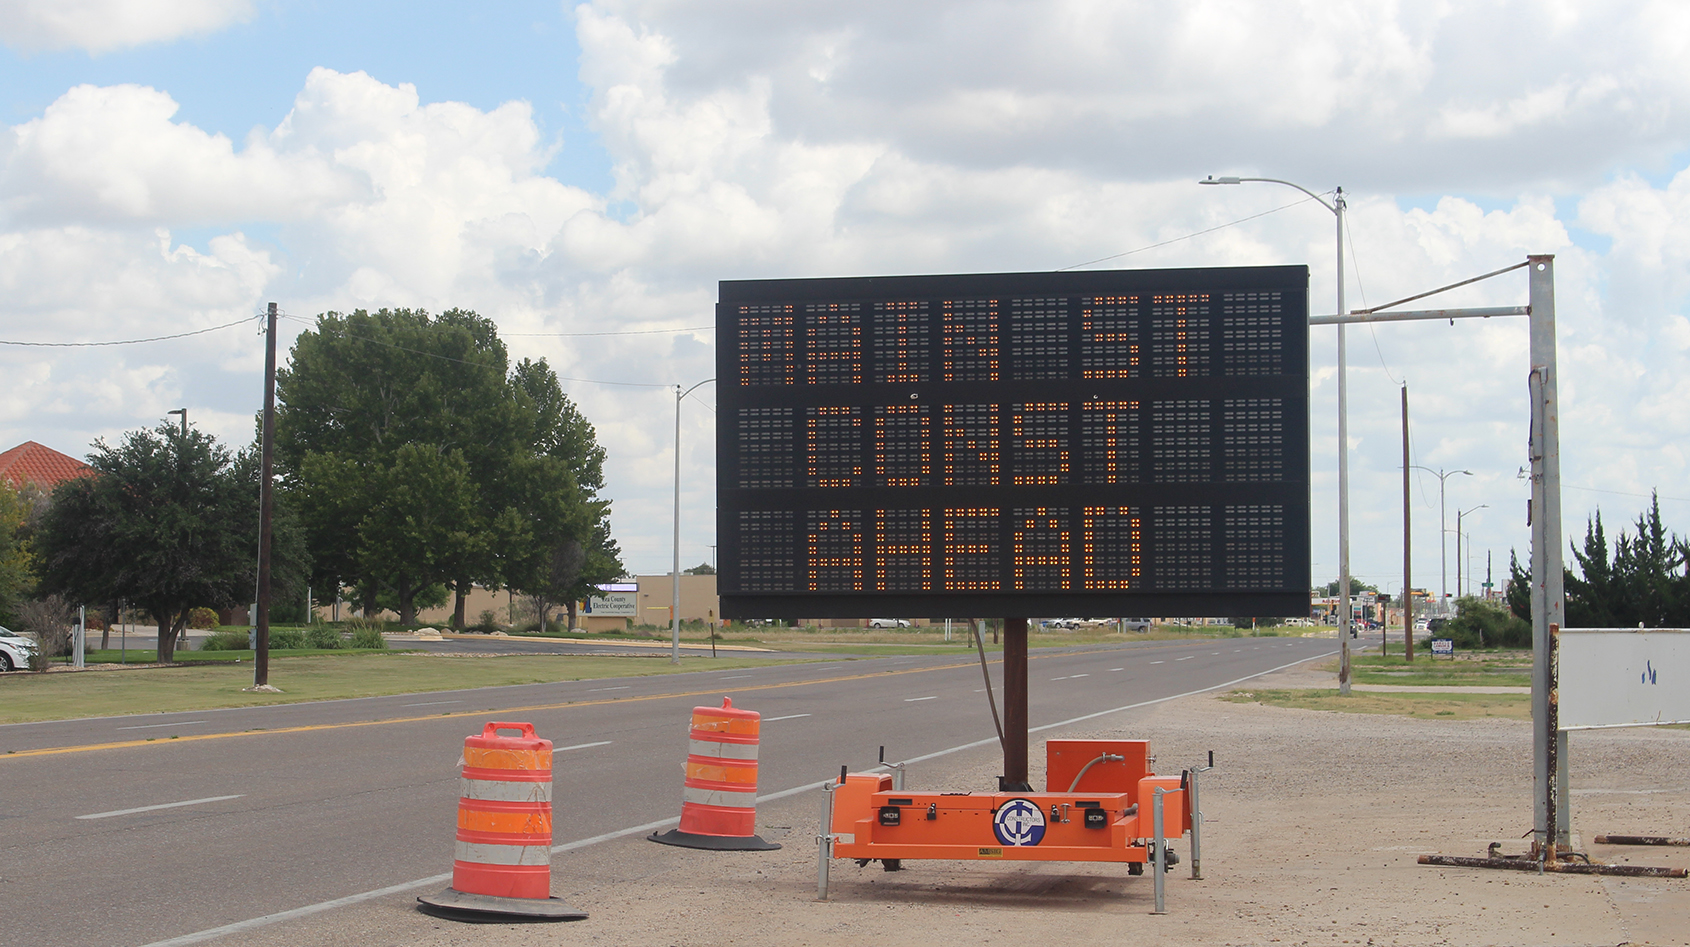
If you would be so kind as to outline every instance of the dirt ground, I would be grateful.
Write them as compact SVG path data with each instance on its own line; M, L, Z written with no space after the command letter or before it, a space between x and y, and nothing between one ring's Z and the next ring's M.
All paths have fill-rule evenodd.
M1117 715L1053 736L1150 738L1162 773L1199 763L1214 749L1218 768L1202 778L1204 881L1190 880L1185 843L1167 885L1167 915L1154 917L1151 876L1129 877L1124 867L1059 863L907 862L902 873L834 861L829 902L815 901L820 791L763 804L758 832L785 847L770 853L711 853L669 848L632 836L557 855L553 864L553 894L591 915L586 921L547 925L467 925L421 915L408 895L397 895L230 937L241 944L478 947L526 945L875 945L1105 944L1293 945L1690 944L1690 881L1564 876L1420 866L1420 853L1482 856L1492 841L1517 854L1531 825L1530 723L1499 720L1455 722L1327 713L1228 703L1205 694ZM1690 836L1690 731L1642 729L1573 734L1570 747L1575 845L1597 860L1690 867L1688 848L1626 849L1592 844L1598 833ZM981 749L911 767L911 789L990 790L1000 767L996 753ZM1330 686L1326 675L1303 670L1252 682L1251 687Z

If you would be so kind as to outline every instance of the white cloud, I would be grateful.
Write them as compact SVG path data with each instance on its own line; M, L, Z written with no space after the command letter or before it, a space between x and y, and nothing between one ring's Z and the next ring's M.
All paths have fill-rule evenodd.
M0 141L0 212L8 222L162 223L172 225L219 224L252 219L292 219L320 212L325 206L358 198L368 189L364 176L309 151L282 156L264 138L253 139L238 153L229 138L170 120L179 107L167 93L134 85L103 87L84 85L69 90L35 119L13 128Z
M139 45L213 32L253 16L252 0L0 0L0 43L22 51L80 49L96 54Z
M1690 377L1690 324L1685 323L1690 171L1661 188L1618 169L1685 146L1685 40L1632 21L1685 22L1669 3L1407 4L1100 3L689 3L606 0L577 8L582 77L594 91L589 115L616 164L612 191L598 195L544 174L554 151L525 101L488 109L420 99L416 86L317 68L305 80L290 110L239 144L179 121L169 92L133 86L79 87L0 138L0 317L14 335L119 339L234 320L275 299L292 315L377 306L469 307L497 319L516 355L547 356L566 378L690 384L716 372L710 334L608 337L521 335L711 324L716 279L1055 268L1173 240L1108 266L1311 264L1313 309L1332 308L1332 216L1308 204L1192 239L1176 239L1296 200L1274 187L1196 188L1201 174L1258 172L1350 188L1356 271L1349 302L1377 304L1547 252L1556 253L1568 483L1690 497L1673 445L1690 439L1686 392L1662 379ZM1410 383L1416 463L1476 471L1450 484L1450 507L1492 506L1470 523L1478 549L1522 548L1526 346L1523 320L1351 328L1349 343L1355 571L1387 585L1400 564L1399 382ZM230 440L250 437L259 340L235 330L162 347L65 356L0 349L0 362L31 383L0 393L0 440L19 440L48 414L72 442L149 422L183 402ZM607 448L616 530L637 569L666 569L673 452L673 392L571 383ZM1334 337L1311 334L1316 576L1334 572ZM683 414L683 559L706 559L713 532L712 413L690 399ZM1521 272L1422 305L1513 305L1526 301ZM1416 486L1418 575L1436 568L1436 482ZM1600 251L1574 245L1572 226L1612 238ZM222 235L181 243L187 227ZM1523 39L1495 43L1505 24Z

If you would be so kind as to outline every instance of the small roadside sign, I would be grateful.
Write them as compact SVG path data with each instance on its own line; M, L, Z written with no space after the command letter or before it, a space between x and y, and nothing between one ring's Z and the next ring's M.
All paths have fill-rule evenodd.
M1431 645L1432 655L1447 655L1453 658L1454 650L1453 640L1445 638L1432 639Z

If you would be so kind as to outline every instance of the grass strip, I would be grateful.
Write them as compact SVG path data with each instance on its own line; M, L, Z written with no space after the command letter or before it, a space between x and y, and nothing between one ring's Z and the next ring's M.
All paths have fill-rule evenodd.
M702 670L725 670L799 662L760 658L686 658L679 666L670 664L668 655L613 657L555 655L460 656L367 652L271 659L269 681L284 692L279 694L246 692L253 679L252 663L205 662L163 667L113 668L75 672L13 673L0 677L0 723L192 711L538 683L657 675Z
M1400 654L1384 655L1357 655L1352 660L1352 679L1355 683L1412 686L1531 686L1531 653L1523 651L1470 652L1455 659L1435 658L1422 650L1413 663L1406 662ZM1324 670L1337 670L1336 660L1323 665Z
M1236 703L1254 703L1270 706L1333 712L1379 714L1446 720L1468 720L1490 718L1531 720L1530 696L1525 694L1396 693L1352 692L1348 697L1340 696L1336 689L1262 689L1258 690L1237 690L1220 695L1220 699Z

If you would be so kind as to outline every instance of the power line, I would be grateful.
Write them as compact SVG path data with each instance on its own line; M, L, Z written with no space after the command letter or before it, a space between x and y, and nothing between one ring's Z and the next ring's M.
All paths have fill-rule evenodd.
M183 338L223 330L248 323L265 317L261 315L244 317L236 321L216 326L174 334L140 339L84 342L48 342L0 340L0 345L32 347L98 347L141 344Z
M642 335L649 334L678 334L699 331L714 331L716 326L711 325L665 329L632 330L587 332L543 333L514 333L508 332L500 333L504 337L538 337L559 338Z
M1059 268L1054 272L1061 272L1112 260L1161 247L1217 231L1291 208L1315 199L1314 197L1306 197L1291 203L1210 228L1135 249L1085 262Z

